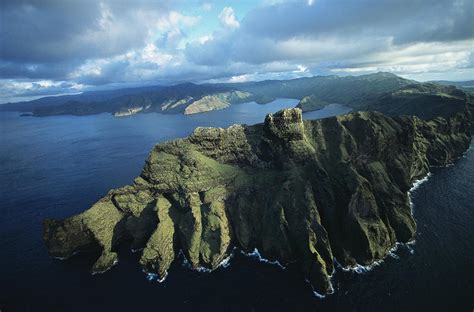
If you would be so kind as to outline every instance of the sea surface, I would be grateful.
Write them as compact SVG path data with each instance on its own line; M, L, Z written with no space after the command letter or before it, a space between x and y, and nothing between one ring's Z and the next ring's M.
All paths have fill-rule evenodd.
M124 118L115 118L108 114L87 116L19 117L19 113L0 112L0 308L1 312L18 311L204 311L473 311L474 305L474 154L472 149L452 166L434 170L428 180L411 192L418 229L416 245L402 246L378 266L362 274L337 270L333 279L336 293L323 299L317 298L296 268L290 266L285 269L236 253L227 268L220 268L211 274L192 271L175 261L165 282L148 281L138 265L139 253L132 253L126 245L119 251L120 263L105 274L91 276L90 269L97 255L82 254L65 261L50 258L42 240L42 220L46 218L64 218L87 209L110 189L129 184L140 172L147 156L154 144L190 134L196 126L215 126L224 127L237 123L252 124L262 122L267 113L296 105L296 100L280 99L266 105L251 103L237 105L225 110L190 116L178 115L140 114ZM349 112L347 107L335 104L322 110L305 114L305 118L314 119Z

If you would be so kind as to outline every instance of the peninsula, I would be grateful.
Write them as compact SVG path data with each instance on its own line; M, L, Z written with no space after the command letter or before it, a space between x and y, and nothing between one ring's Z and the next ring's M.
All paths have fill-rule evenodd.
M257 249L264 258L285 264L296 263L317 293L326 294L333 292L330 278L336 261L345 267L370 264L384 257L397 242L407 243L415 238L416 224L411 213L408 192L414 181L427 175L431 167L449 165L465 152L471 141L471 115L467 108L428 120L413 116L388 116L378 112L358 112L325 119L303 121L300 108L287 109L266 116L264 123L252 126L236 125L226 128L197 128L189 137L158 144L152 150L141 173L131 185L112 190L85 212L63 220L44 220L44 239L51 256L65 258L85 250L100 250L101 254L92 268L93 273L105 271L119 261L115 248L120 244L131 240L132 249L141 250L140 263L145 271L165 278L171 264L181 251L193 268L215 269L227 258L235 247L247 253Z

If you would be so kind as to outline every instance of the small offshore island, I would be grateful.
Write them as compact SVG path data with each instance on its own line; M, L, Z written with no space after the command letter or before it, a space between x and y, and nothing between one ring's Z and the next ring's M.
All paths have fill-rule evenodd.
M471 112L466 108L428 120L413 116L388 116L378 112L357 112L325 119L303 121L300 108L287 109L268 115L263 123L252 126L236 125L226 128L198 128L187 138L174 140L156 145L150 154L142 172L132 185L112 190L89 209L82 213L63 220L44 220L44 238L50 254L55 257L67 258L80 251L102 250L92 269L94 273L106 271L119 260L115 249L119 244L131 241L132 249L142 250L140 262L146 272L157 274L159 279L165 278L172 262L182 253L194 269L213 270L229 257L235 246L247 254L257 249L263 257L283 264L296 263L317 293L323 295L333 292L330 278L337 260L344 268L370 264L385 257L397 242L411 242L415 237L416 225L411 212L408 192L414 181L428 175L430 167L450 164L468 149L471 138Z

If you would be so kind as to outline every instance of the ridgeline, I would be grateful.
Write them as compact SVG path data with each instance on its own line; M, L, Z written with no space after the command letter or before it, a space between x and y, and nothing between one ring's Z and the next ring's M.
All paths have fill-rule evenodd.
M181 251L193 268L216 269L235 247L249 253L257 248L263 257L284 264L295 263L318 293L327 294L333 291L330 279L336 260L345 267L370 264L385 257L396 242L409 242L415 238L416 225L411 213L408 192L414 181L425 176L432 166L444 166L461 157L471 142L471 116L468 108L428 120L413 116L388 116L378 112L359 112L325 119L303 121L301 110L294 108L267 115L264 123L252 126L236 125L226 128L197 128L190 137L158 144L152 150L140 175L132 185L112 190L89 209L82 213L63 220L44 220L44 238L50 254L56 257L70 257L79 251L100 250L101 254L92 268L93 272L104 272L118 261L117 246L131 240L132 249L142 249L140 262L145 271L165 278L171 264Z

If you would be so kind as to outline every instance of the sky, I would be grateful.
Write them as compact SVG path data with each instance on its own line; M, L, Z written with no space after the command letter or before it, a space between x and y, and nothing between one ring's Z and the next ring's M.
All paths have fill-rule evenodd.
M474 0L313 0L291 1L264 0L216 1L86 0L79 1L21 0L1 0L0 5L0 103L21 101L45 96L134 86L173 84L183 82L235 82L270 79L285 79L318 75L357 75L383 71L420 81L435 80L474 80Z

